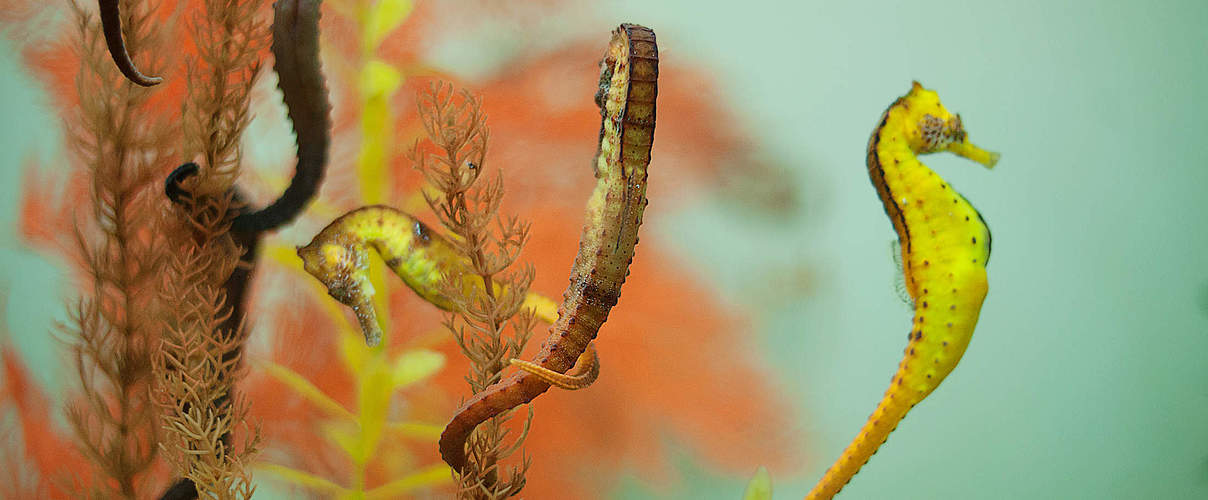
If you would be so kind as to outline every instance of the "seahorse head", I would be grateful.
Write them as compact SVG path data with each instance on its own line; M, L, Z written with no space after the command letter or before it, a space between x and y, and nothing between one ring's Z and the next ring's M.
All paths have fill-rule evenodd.
M368 254L362 249L327 241L317 236L310 244L298 248L297 252L303 261L304 270L319 280L327 289L329 295L338 301L352 308L361 326L368 345L375 346L380 341L381 333L377 323L372 301L374 289L366 273Z
M953 144L966 142L966 134L960 116L949 112L940 101L937 92L926 89L915 80L909 94L903 98L903 108L908 113L907 122L916 125L909 137L912 149L922 154L946 150Z
M937 93L924 87L915 80L910 92L902 98L900 108L905 114L906 132L911 149L918 154L922 154L946 151L971 159L989 168L994 166L999 158L999 154L983 150L970 142L960 115L949 112L940 101Z

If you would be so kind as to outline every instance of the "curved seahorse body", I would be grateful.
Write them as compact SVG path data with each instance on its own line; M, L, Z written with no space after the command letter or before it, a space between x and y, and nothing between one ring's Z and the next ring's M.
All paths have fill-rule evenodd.
M884 442L908 411L932 392L957 365L971 339L987 289L986 265L990 256L991 234L977 210L931 169L920 162L916 155L944 151L953 152L992 168L999 155L982 150L968 141L959 116L947 112L935 93L915 82L910 92L893 103L883 115L870 140L867 153L868 173L899 238L906 288L915 305L914 319L904 356L886 394L857 436L806 498L831 498L851 479Z
M374 346L380 342L381 335L372 302L374 292L368 273L368 249L376 250L395 273L422 298L442 309L453 310L455 306L441 291L444 274L470 268L466 260L447 239L410 215L391 207L378 205L354 210L338 218L317 234L309 244L298 249L305 270L323 283L332 297L352 308L364 332L367 344ZM468 286L482 286L478 276L464 275Z
M125 45L121 25L121 14L118 0L98 0L98 8L103 32L109 52L120 72L132 82L144 87L157 85L162 82L163 78L148 76L139 71L131 59Z
M306 245L297 249L305 270L327 287L329 295L352 309L370 346L377 346L382 336L373 304L374 291L368 271L369 249L377 251L390 269L421 298L445 311L457 310L458 304L448 298L444 280L446 275L461 276L462 296L472 296L472 290L483 288L481 277L470 272L471 264L446 238L409 214L388 206L377 205L359 208L339 217L322 230ZM554 377L559 385L577 389L590 384L599 373L599 364L593 350L582 357L578 371L583 372L567 378ZM505 288L496 284L496 294ZM524 363L512 360L513 364Z
M647 172L654 131L658 68L657 44L653 30L637 25L622 24L614 33L602 64L601 90L595 101L601 106L602 120L599 151L594 165L597 183L589 202L579 250L571 271L570 283L559 309L559 317L532 363L557 373L566 373L586 350L617 301L638 239L637 233L647 201L645 196ZM509 376L467 400L457 412L442 434L439 444L442 457L453 469L460 471L466 466L465 443L473 429L482 422L532 400L549 389L551 384L531 373L522 370Z
M319 59L319 36L320 0L278 0L274 5L274 19L272 25L272 51L275 59L274 68L291 123L296 134L297 162L295 174L289 185L278 199L263 209L238 216L232 223L232 230L238 232L259 232L275 229L293 220L305 207L318 191L326 166L330 140L330 103Z

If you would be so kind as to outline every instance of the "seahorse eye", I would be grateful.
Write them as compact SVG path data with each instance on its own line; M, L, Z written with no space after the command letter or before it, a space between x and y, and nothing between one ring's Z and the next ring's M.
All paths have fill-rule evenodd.
M958 114L949 120L949 135L954 142L963 142L966 136L966 132L963 128L963 124L960 115Z
M933 151L940 146L943 139L946 124L944 120L930 114L925 114L919 123L920 136L924 151Z

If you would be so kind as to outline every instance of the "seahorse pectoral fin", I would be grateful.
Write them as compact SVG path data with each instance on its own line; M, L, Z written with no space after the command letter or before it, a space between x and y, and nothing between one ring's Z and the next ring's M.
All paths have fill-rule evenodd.
M600 370L599 358L594 345L589 344L587 350L579 356L571 370L564 374L549 369L528 361L517 359L511 359L510 363L520 369L534 375L553 386L568 390L575 390L587 387L593 383L598 377Z
M949 146L948 150L957 155L971 160L983 165L987 168L993 168L998 161L1001 155L998 153L985 150L967 141L955 142Z

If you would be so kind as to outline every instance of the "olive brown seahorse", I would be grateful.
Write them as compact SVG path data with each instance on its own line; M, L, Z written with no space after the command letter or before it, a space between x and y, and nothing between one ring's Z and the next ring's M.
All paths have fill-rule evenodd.
M305 270L323 284L333 298L351 308L362 330L368 345L375 346L381 342L382 333L373 304L374 288L370 280L368 262L370 249L376 251L392 271L421 298L441 309L449 311L457 310L457 302L447 297L444 281L446 276L460 276L465 296L470 296L472 289L484 287L481 277L472 273L469 260L445 237L411 215L389 206L377 205L355 209L336 219L317 234L310 243L297 249ZM598 360L593 350L585 353L575 375L547 374L541 367L533 367L523 361L511 360L513 364L549 377L556 386L572 389L588 385L599 372ZM555 319L538 314L539 319L551 322ZM502 287L496 284L496 293L502 292Z
M597 184L589 201L578 253L571 270L570 283L559 309L559 317L532 364L558 374L566 373L585 352L616 303L638 240L637 233L647 201L645 196L647 173L654 133L657 90L658 56L656 39L652 30L635 24L622 24L613 34L603 61L600 88L596 96L602 114L599 150L594 165ZM461 471L466 467L466 440L475 427L491 418L531 401L551 387L547 379L526 371L519 371L474 395L463 404L442 433L439 444L442 457L454 470Z
M914 82L911 91L888 107L872 135L867 150L868 173L898 236L906 288L915 305L914 320L905 354L888 390L857 436L808 495L807 499L831 498L841 490L877 450L910 409L929 395L956 366L970 342L987 289L986 265L990 257L991 233L977 210L938 175L918 160L917 155L948 151L993 168L999 156L969 143L959 115L953 115L942 106L936 93Z

